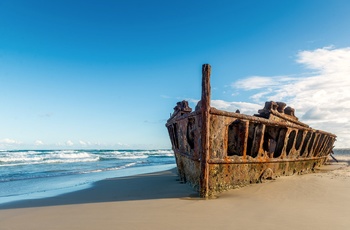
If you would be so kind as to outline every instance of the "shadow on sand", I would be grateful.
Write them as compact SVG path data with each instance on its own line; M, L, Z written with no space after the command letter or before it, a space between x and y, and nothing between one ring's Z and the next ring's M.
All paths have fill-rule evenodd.
M89 188L60 195L53 197L37 199L25 200L1 204L0 209L7 209L22 208L51 206L94 203L124 201L156 199L175 198L198 198L193 189L189 185L178 182L178 177L176 173L176 169L172 169L172 170L154 173L138 175L134 176L117 178L107 179L93 183Z

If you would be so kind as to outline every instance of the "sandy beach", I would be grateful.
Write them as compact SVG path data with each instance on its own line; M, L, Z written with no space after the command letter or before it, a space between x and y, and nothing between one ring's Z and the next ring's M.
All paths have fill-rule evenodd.
M93 184L90 188L50 198L23 201L0 205L0 230L29 229L53 229L153 229L248 229L334 229L350 229L350 168L346 162L342 162L324 166L316 173L297 176L282 177L260 184L256 184L222 193L217 199L205 200L198 198L192 189L187 184L183 184L178 181L175 169L162 172L122 178L107 179Z

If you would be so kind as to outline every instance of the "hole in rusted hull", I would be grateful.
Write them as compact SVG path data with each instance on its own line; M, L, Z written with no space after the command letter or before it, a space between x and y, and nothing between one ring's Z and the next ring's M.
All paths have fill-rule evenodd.
M273 153L275 152L276 146L276 141L274 139L267 135L264 136L264 140L263 147L264 151L269 153L269 157L273 157Z
M308 148L308 152L310 155L311 151L311 150L315 149L313 147L316 135L315 133L312 133L312 135Z
M311 137L311 133L309 132L308 131L303 142L302 148L300 154L302 156L304 155L306 150L307 144L308 144Z
M287 144L286 153L288 156L293 146L294 140L296 135L296 131L294 129L289 135Z
M252 157L254 158L258 155L260 146L264 133L264 125L260 124L253 123L249 123L249 131L247 143L247 155Z
M321 152L319 151L322 149L324 142L325 135L321 134L320 133L319 139L316 150L314 153L314 156L320 156Z
M298 150L299 150L300 147L302 143L303 135L303 130L298 130L297 137L295 145L295 149Z
M195 124L195 120L194 118L190 118L188 119L187 130L187 141L191 149L194 149L194 136Z
M245 131L246 123L241 121L241 120L236 119L228 128L228 135L227 142L228 140L227 156L231 156L235 155L239 156L243 156L243 144L245 135Z
M272 157L276 158L281 156L284 145L284 140L286 135L287 129L283 128L281 128L278 133L276 143L277 141L276 148L274 154L274 156Z
M256 125L254 123L250 123L249 126L249 130L247 144L247 155L249 155L253 157L254 157L258 154L251 148L253 147L253 143L255 132Z
M175 124L177 123L173 124L173 136L175 148L178 149L179 147L178 141L177 128L177 124Z

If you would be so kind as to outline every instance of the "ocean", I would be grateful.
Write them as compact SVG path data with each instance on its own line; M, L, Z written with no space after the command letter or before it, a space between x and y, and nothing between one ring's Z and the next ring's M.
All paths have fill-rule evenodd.
M108 178L128 176L167 170L176 167L174 155L172 150L163 150L158 150L12 150L10 151L0 150L0 204L19 200L43 198L87 188L94 182Z
M129 176L166 170L176 167L174 155L172 150L20 150L0 151L0 204L13 201L17 201L27 199L33 199L49 197L82 189L87 188L97 181L109 178ZM350 149L335 149L333 156L341 162L350 162Z

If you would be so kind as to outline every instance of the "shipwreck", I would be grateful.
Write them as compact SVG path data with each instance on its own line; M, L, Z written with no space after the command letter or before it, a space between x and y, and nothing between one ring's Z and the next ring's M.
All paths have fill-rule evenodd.
M201 99L193 112L186 101L178 102L166 124L175 156L179 177L183 182L191 184L198 192L200 197L208 198L217 196L220 192L252 183L258 183L268 179L273 179L280 176L309 173L326 162L333 148L336 138L334 134L312 128L298 120L294 113L294 109L281 102L266 102L264 108L260 110L254 116L242 114L238 111L234 112L222 111L210 106L211 94L210 80L211 68L209 64L203 64L202 69L202 92Z

